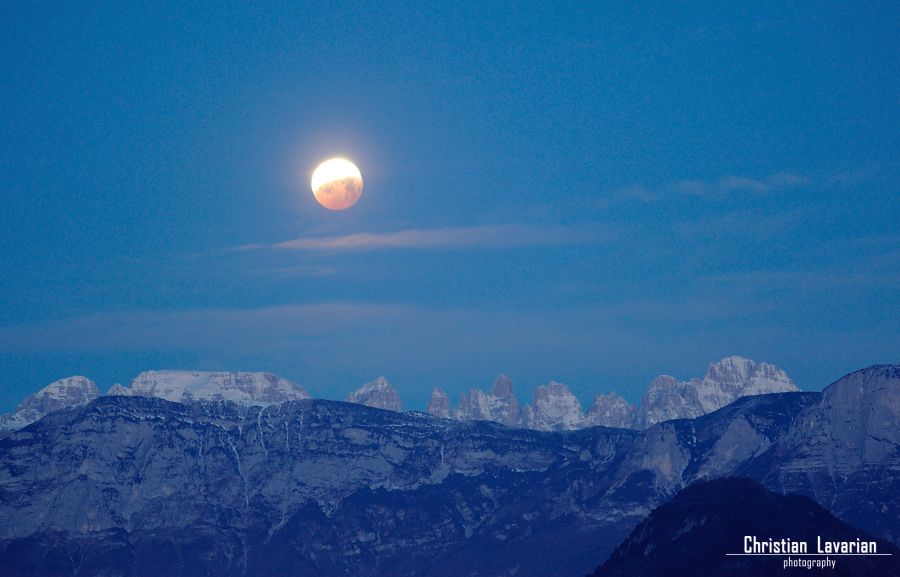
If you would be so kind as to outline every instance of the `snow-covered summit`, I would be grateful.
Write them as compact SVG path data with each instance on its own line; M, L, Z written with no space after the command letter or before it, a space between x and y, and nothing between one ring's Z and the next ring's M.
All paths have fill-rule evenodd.
M752 360L738 356L730 356L710 365L706 375L696 387L699 401L705 412L710 412L732 402L742 396L798 391L797 387L783 370L773 365L763 362L757 363Z
M730 356L711 364L703 379L694 378L688 381L680 381L668 375L661 375L652 381L642 400L639 410L638 427L645 428L662 421L680 418L693 418L719 409L744 396L798 391L798 388L783 370L768 363L755 361L739 356Z
M18 429L38 420L48 413L62 409L86 404L100 396L100 392L95 383L84 376L74 376L55 381L37 392L25 398L17 407L15 413L0 415L0 429Z
M309 399L310 395L298 385L271 373L263 372L213 372L163 370L142 372L132 382L130 388L120 387L110 391L110 395L159 397L174 402L188 402L198 400L227 400L249 405L267 405L292 400Z
M395 388L391 385L385 377L381 376L350 393L346 398L347 402L355 403L377 408L399 412L402 412L402 403L399 395Z

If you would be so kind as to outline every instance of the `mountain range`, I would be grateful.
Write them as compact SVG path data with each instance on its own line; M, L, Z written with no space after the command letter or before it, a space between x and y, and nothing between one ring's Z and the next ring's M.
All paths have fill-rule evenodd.
M848 375L818 392L787 392L744 396L705 415L656 423L643 430L597 426L563 431L544 431L508 426L489 420L462 420L413 412L402 413L351 403L309 399L254 404L229 400L176 402L148 396L107 395L48 415L22 429L0 434L0 565L8 575L315 575L428 576L487 575L545 576L584 575L593 570L653 511L695 481L735 476L750 478L779 494L798 493L812 498L842 521L895 544L900 537L900 365L877 365ZM498 384L499 399L512 385Z
M733 355L711 364L704 377L681 381L669 375L661 375L652 381L640 404L636 407L615 393L598 395L585 415L578 400L566 385L552 381L534 391L533 404L521 406L513 391L512 383L506 375L501 375L495 380L490 392L474 389L461 396L457 409L451 410L446 393L438 388L433 390L428 412L436 416L466 420L485 420L498 422L506 425L541 430L572 430L592 426L643 429L663 421L679 418L693 418L716 410L743 396L798 391L797 387L784 371L773 365Z
M512 381L503 373L495 379L490 392L474 388L460 397L457 408L451 408L449 397L439 388L433 389L427 412L438 417L469 421L481 420L497 422L508 426L547 431L576 429L593 426L643 429L661 421L701 416L744 396L799 390L784 371L770 364L733 356L711 364L705 377L681 381L665 374L653 379L639 406L634 406L614 393L598 395L588 412L584 413L578 400L566 385L552 381L534 391L532 405L522 405L515 396ZM300 385L270 373L174 371L147 371L138 375L128 388L115 383L107 395L157 397L176 402L188 402L194 400L228 400L247 405L261 405L311 398ZM0 416L0 429L15 429L32 422L51 411L65 407L82 405L99 396L97 385L85 377L79 376L54 382L23 401L14 413ZM385 377L379 377L347 395L345 401L393 411L402 411L402 402L398 393ZM65 395L58 394L61 388L70 391Z

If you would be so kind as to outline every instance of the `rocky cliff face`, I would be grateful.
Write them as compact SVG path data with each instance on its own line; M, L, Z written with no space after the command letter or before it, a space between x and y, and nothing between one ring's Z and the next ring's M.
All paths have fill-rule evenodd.
M517 426L521 421L521 408L518 401L513 392L513 387L511 379L504 374L500 374L495 380L492 385L491 395L495 401L491 408L491 419L508 426Z
M518 401L514 394L512 382L506 375L502 374L495 379L490 394L478 389L473 389L466 394L461 396L457 410L453 413L456 419L477 421L481 420L498 422L508 426L517 427L522 425L522 411Z
M537 387L534 393L533 405L528 406L523 416L523 423L525 427L536 430L547 431L573 430L584 426L584 415L578 399L574 396L566 385L555 382L551 382L544 386Z
M364 385L347 396L346 401L352 403L361 404L366 406L399 412L402 411L402 404L398 393L385 377L378 377L373 381Z
M188 402L196 400L226 400L243 404L264 405L309 398L309 394L297 384L267 372L222 372L176 371L147 371L138 375L131 384L130 388L119 387L109 393L114 395L156 397L175 402Z
M19 404L14 412L10 414L0 415L0 430L7 429L18 429L36 421L51 412L73 407L84 405L100 396L100 392L94 382L82 376L74 376L53 382L39 391L27 397Z
M775 492L806 494L841 518L888 539L896 526L900 451L895 434L900 378L897 366L867 369L839 381L821 393L784 393L746 397L697 419L667 421L641 432L597 427L565 432L543 432L505 427L492 422L466 422L379 410L354 404L306 400L262 407L223 402L179 404L153 398L103 397L86 406L50 415L19 431L0 435L0 564L11 576L45 572L117 575L214 575L506 575L529 576L582 575L595 568L641 519L693 481L735 475L751 476ZM22 559L34 560L30 568L16 569Z
M585 421L586 426L601 426L619 428L636 428L636 409L622 397L613 392L608 395L598 394L587 414Z
M770 485L778 484L796 492L813 495L824 505L850 524L862 527L895 542L900 542L900 458L900 365L877 365L848 375L827 387L822 393L821 402L798 415L784 434L784 440L767 453L764 458L742 465L740 469Z
M431 398L427 409L427 413L433 416L444 418L451 418L451 411L449 397L443 390L439 388L433 389Z
M695 383L678 381L675 377L667 375L660 375L652 381L642 399L640 406L636 411L637 417L636 428L646 428L660 422L681 418L695 418L705 413L700 403Z

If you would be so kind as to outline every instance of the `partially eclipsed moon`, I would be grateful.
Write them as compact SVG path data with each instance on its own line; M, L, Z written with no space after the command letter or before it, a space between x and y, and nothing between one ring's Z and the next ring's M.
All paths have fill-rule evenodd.
M324 162L317 167L312 176L311 185L316 200L324 207L334 211L343 210L351 207L359 200L363 187L363 183L359 169L350 161L340 158L333 158Z

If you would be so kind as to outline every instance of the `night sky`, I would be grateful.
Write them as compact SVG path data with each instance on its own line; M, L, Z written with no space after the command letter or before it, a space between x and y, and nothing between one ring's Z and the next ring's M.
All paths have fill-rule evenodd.
M710 362L733 353L776 363L803 388L815 390L863 365L900 360L900 33L900 3L781 2L635 3L270 3L239 6L220 2L80 3L6 2L0 13L0 412L56 378L84 373L104 388L149 369L268 370L298 382L316 396L338 398L381 374L395 383L408 408L424 408L432 386L443 386L453 397L472 386L486 387L501 370L512 377L521 400L550 378L569 384L585 406L596 393L614 390L636 402L654 375L701 376ZM366 179L363 197L353 209L333 213L316 204L307 184L315 164L335 155L353 159Z

